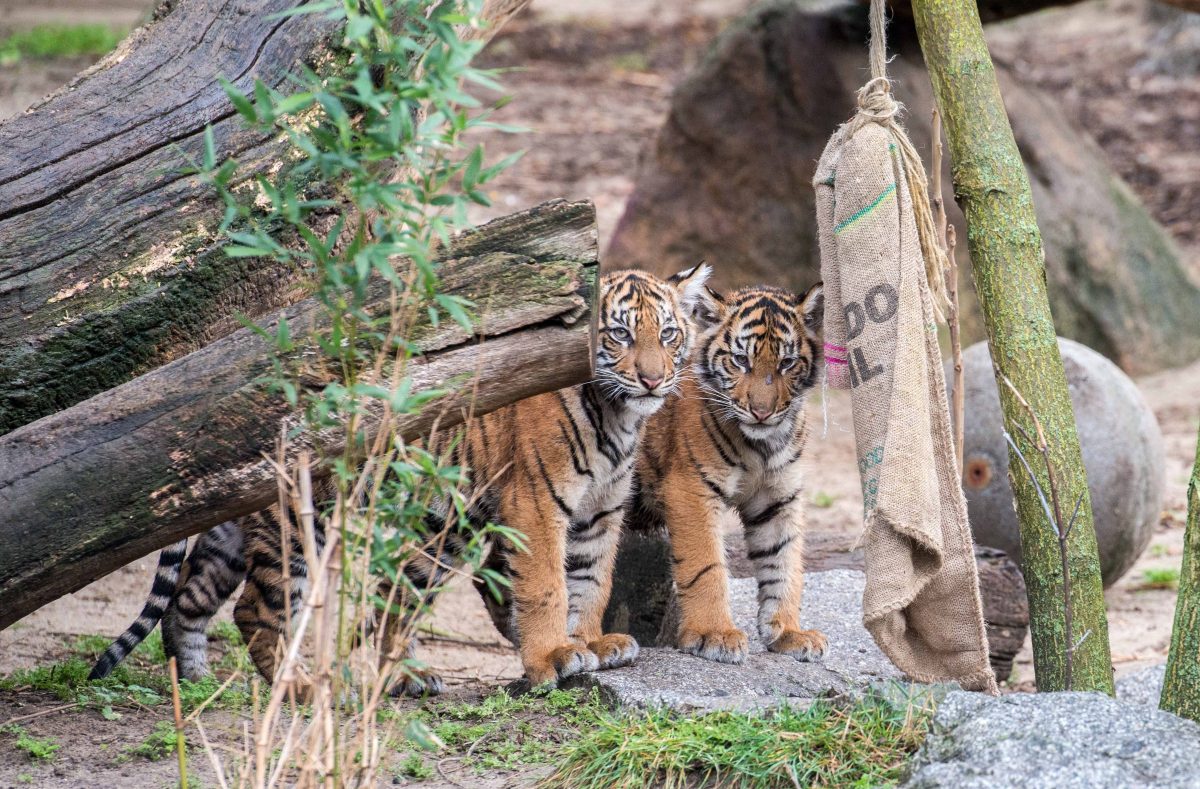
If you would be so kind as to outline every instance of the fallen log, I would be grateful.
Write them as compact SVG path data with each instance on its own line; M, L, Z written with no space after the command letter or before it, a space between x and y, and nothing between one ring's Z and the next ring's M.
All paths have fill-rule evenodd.
M297 270L266 259L233 259L223 256L217 227L224 209L211 187L180 171L203 156L205 127L211 125L218 158L236 157L246 177L285 160L286 142L278 135L264 137L246 130L216 78L222 75L247 92L257 79L288 93L289 77L304 64L320 70L336 68L339 25L320 13L279 18L299 0L163 0L150 23L134 31L115 51L40 105L0 124L0 434L72 405L212 342L238 328L237 315L258 319L308 295ZM469 32L475 38L488 38L529 0L488 0L480 14L487 27Z
M283 423L294 418L282 397L269 394L261 380L273 367L269 342L250 329L243 329L178 360L0 438L0 630L51 601L173 541L270 505L276 498L275 474L263 454L272 455ZM409 366L415 392L454 385L456 394L438 401L419 415L402 417L397 430L408 439L427 432L436 418L440 428L460 423L468 407L481 414L531 395L584 381L591 375L589 344L598 262L594 207L589 203L552 202L493 222L456 239L441 259L441 292L467 297L477 304L479 334L469 333L451 321L417 324L409 336L424 354ZM346 435L334 429L293 442L293 451L312 446L324 454L340 452ZM321 326L323 312L311 298L285 310L290 327ZM386 310L388 294L380 289L370 304ZM260 324L271 334L278 320Z

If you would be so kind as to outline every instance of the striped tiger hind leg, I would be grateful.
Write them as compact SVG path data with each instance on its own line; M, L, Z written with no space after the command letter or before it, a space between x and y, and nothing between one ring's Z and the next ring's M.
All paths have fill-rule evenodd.
M242 582L246 569L243 554L243 532L237 521L229 521L201 535L188 558L174 596L162 622L164 650L167 657L176 657L180 677L194 681L208 675L206 630L211 619Z
M572 637L585 643L598 660L600 669L608 669L631 665L639 654L639 645L631 635L619 633L603 634L602 619L609 600L624 511L620 506L603 510L584 523L574 523L568 531L566 545L566 579L568 595L568 631Z
M308 587L308 568L303 555L303 547L297 534L292 535L289 548L288 575L286 593L281 550L281 530L270 510L244 518L246 569L246 583L235 607L234 618L253 661L261 676L272 683L277 667L277 659L282 653L287 636L286 627L289 615L298 611ZM307 680L297 680L297 698L307 700L311 688ZM319 554L325 548L323 531L316 530L316 549Z
M800 494L795 493L769 505L759 515L745 518L744 534L749 558L753 561L758 586L758 629L760 637L770 651L789 655L801 661L819 660L825 653L828 644L825 635L816 629L801 630L799 618L803 591L803 512Z

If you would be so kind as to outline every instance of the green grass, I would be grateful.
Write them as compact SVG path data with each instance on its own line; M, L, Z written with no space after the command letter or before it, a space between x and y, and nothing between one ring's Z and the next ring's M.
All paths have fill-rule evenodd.
M812 501L813 505L819 508L829 508L836 502L837 497L830 494L824 491L816 491L812 497Z
M17 738L15 744L16 749L25 753L34 761L52 761L62 745L49 738L36 738L31 736L23 727L12 725L0 729L1 732L13 735Z
M48 24L36 26L28 30L13 33L0 40L0 65L7 65L28 58L42 59L85 56L99 56L109 53L125 36L128 32L96 24Z
M870 698L845 708L821 701L806 709L781 708L763 715L720 712L691 717L660 711L601 715L562 751L560 768L544 786L578 788L663 786L669 789L692 786L765 787L814 786L862 787L886 785L896 782L907 759L919 747L926 730L927 714Z
M635 713L607 709L595 691L559 691L513 698L500 691L476 704L432 703L414 717L436 737L435 754L413 749L411 741L397 747L402 757L393 773L414 778L426 777L438 760L451 758L476 771L513 769L528 764L558 764L558 769L542 786L579 788L665 786L789 787L794 785L864 787L896 783L904 764L924 738L928 716L923 708L873 697L851 705L817 704L807 709L784 708L763 714L722 713L688 716L662 711Z
M154 730L139 744L125 749L121 762L136 756L152 761L158 761L175 753L178 736L172 723L167 721L161 721L155 724Z
M1175 568L1144 569L1142 581L1139 585L1138 589L1157 589L1174 590L1178 588L1180 577L1180 571Z
M515 698L500 690L477 703L431 701L424 709L414 713L382 712L382 717L393 717L404 723L405 740L394 744L403 757L393 772L419 779L440 759L455 758L464 766L478 773L487 770L510 770L524 765L550 763L557 758L566 742L581 735L580 729L605 711L596 692L552 690L545 693L531 693Z
M105 679L93 681L87 679L95 660L111 641L106 636L80 636L72 646L73 655L54 663L27 669L18 669L0 681L0 690L29 690L48 693L65 702L72 702L98 709L103 717L112 721L121 717L120 708L133 705L152 706L169 703L171 691L160 631L155 630ZM222 681L218 676L240 668L245 678L232 683L214 704L224 709L243 709L249 706L252 697L249 677L254 676L249 657L243 646L231 644L215 666L216 672L196 682L180 680L181 703L186 715L218 691ZM264 686L263 695L269 692Z

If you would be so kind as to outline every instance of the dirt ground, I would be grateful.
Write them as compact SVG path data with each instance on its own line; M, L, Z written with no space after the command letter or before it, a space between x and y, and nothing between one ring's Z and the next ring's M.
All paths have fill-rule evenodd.
M530 128L526 135L485 135L489 157L524 148L528 154L492 186L493 207L475 214L480 221L558 196L596 202L603 250L632 190L637 158L665 117L672 88L731 16L751 4L746 0L639 0L618 4L535 0L532 12L513 22L486 52L487 63L509 69L502 79L514 99L496 119ZM1148 15L1142 2L1110 0L1039 14L990 29L989 40L997 57L1052 94L1082 127L1088 128L1155 215L1174 233L1197 270L1200 266L1200 81L1146 73L1142 65L1162 22ZM1162 426L1168 456L1164 511L1149 550L1107 596L1114 661L1119 674L1166 658L1175 593L1141 588L1146 569L1180 566L1187 472L1194 454L1200 406L1199 362L1137 381ZM175 775L170 762L116 764L95 754L147 735L158 712L128 713L121 722L104 721L97 713L62 710L23 721L29 732L65 743L61 756L49 765L31 764L0 736L0 789L30 781L39 786L166 786ZM63 658L78 635L118 634L136 614L149 587L155 559L150 556L48 606L0 634L0 675ZM473 589L457 586L441 600L433 625L444 635L429 642L423 656L442 669L457 694L473 694L520 675L515 654L492 627ZM809 478L811 528L853 542L860 527L861 498L856 475L848 403L843 393L833 393L826 404L812 403L818 438L812 445ZM0 1L0 32L49 18L133 24L148 4L131 0L27 2ZM0 69L0 118L17 112L66 81L86 62L25 63ZM63 703L34 693L0 693L0 726L16 718L57 709ZM1013 686L1030 689L1032 673L1028 648L1017 663ZM522 785L532 775L498 776L494 785Z

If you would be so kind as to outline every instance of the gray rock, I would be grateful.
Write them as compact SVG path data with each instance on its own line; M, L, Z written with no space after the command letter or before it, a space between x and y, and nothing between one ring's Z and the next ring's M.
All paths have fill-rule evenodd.
M1116 693L1119 700L1130 703L1146 705L1158 708L1165 676L1165 664L1145 668L1133 674L1124 677L1116 681Z
M1024 789L1125 789L1129 787L1200 787L1200 726L1170 714L1140 705L1123 703L1097 693L1015 694L994 698L978 694L956 692L948 694L936 711L929 735L909 767L909 776L901 789L932 789L939 787L958 789L1017 787Z
M568 680L567 686L597 687L611 703L634 707L665 706L682 710L738 709L747 710L772 706L783 701L795 704L830 694L839 694L877 682L902 676L878 648L861 623L864 576L859 571L837 570L807 574L801 621L803 626L820 629L829 639L829 648L822 662L808 663L767 652L756 632L756 582L752 579L731 579L730 587L733 620L748 634L750 642L749 658L740 666L715 663L668 648L644 648L634 666L583 675Z
M1161 512L1165 467L1162 437L1156 419L1132 380L1104 356L1078 343L1060 337L1059 344L1072 399L1090 491L1104 587L1108 587L1129 570L1148 543ZM972 529L977 543L1002 550L1019 563L1021 554L1019 531L1008 475L1009 452L1002 435L1003 417L987 344L979 342L965 350L964 486ZM1039 455L1027 459L1040 472L1043 463ZM1068 518L1074 502L1064 503L1063 518ZM952 387L952 374L947 371L947 381Z

